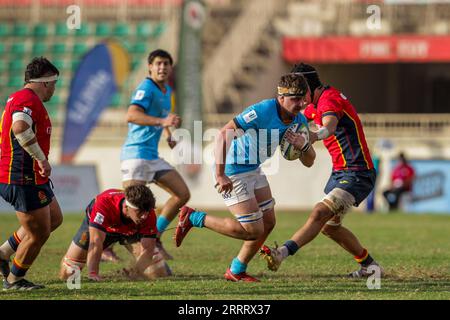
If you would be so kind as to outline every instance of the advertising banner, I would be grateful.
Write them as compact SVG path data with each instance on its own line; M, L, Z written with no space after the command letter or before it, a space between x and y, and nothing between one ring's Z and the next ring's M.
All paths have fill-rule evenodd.
M82 214L89 203L99 192L99 187L97 178L96 167L93 165L82 165L78 166L62 165L52 166L52 171L51 180L54 186L53 191L64 214ZM14 214L14 208L0 197L0 213L9 213Z

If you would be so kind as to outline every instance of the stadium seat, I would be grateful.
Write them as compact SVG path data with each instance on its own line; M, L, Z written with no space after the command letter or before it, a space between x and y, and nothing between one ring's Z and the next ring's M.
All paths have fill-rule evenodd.
M60 55L65 54L66 50L66 44L64 43L55 42L52 46L52 53L55 55Z
M64 81L64 77L60 77L57 82L56 84L56 88L60 89L65 87L65 82L67 81Z
M25 69L26 63L21 59L12 59L9 63L9 70L10 74L18 74L16 73L21 72Z
M33 56L41 56L45 55L46 51L47 51L47 47L45 43L40 42L36 42L33 44L32 51Z
M0 74L3 74L7 69L7 64L5 60L4 59L0 59Z
M10 90L11 92L19 90L23 85L24 83L24 78L21 74L21 76L10 76L8 83L8 87L10 87Z
M0 24L0 37L5 37L9 35L9 31L10 29L8 24Z
M69 32L69 31L67 27L66 22L60 22L55 25L55 35L58 36L67 36Z
M152 33L151 35L156 38L158 38L164 33L165 29L165 23L161 22L160 22L153 28Z
M20 42L16 42L11 45L10 51L13 55L17 57L18 56L22 56L25 54L26 50L25 43Z
M5 48L5 44L0 42L0 55L3 55L4 54L6 50Z
M134 54L138 54L139 55L143 54L147 52L146 43L142 42L136 42L132 47L132 51L130 51Z
M130 32L128 24L122 23L118 23L114 28L114 35L120 37L128 36Z
M80 62L80 61L76 59L72 59L71 62L71 71L74 72L75 72Z
M75 35L79 37L83 37L91 35L90 34L90 26L86 23L82 23L80 27L80 28L75 30Z
M109 36L111 32L111 28L109 24L107 23L101 22L103 23L99 23L96 25L95 34L98 37L105 37Z
M73 47L73 54L77 55L81 55L85 53L87 50L87 45L85 43L81 43L81 42L79 43L75 43Z
M113 108L120 108L121 106L121 94L119 93L115 93L111 101L110 106Z
M134 58L132 61L131 68L133 71L138 68L141 63L143 62L142 58Z
M136 27L136 35L139 37L147 37L151 35L151 27L149 23L141 22Z
M48 29L48 25L46 24L37 24L36 26L35 24L33 31L33 35L36 37L44 37L48 36L49 32Z
M57 69L61 72L61 71L66 69L66 65L67 65L65 61L61 59L54 59L52 62Z
M12 35L16 37L22 37L29 36L29 32L28 25L26 24L20 23L16 23L13 28L13 30Z

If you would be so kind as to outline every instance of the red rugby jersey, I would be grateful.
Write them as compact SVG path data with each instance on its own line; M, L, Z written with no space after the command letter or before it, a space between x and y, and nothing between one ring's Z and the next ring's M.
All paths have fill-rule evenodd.
M374 168L373 164L361 122L357 113L354 107L342 93L333 87L326 87L319 99L316 107L311 104L305 109L304 114L308 120L313 120L318 126L323 126L322 119L324 116L331 115L337 116L338 122L335 134L329 137L323 141L332 158L333 166L333 170L366 170Z
M23 112L29 114L33 121L32 130L35 132L38 143L47 158L48 158L52 125L46 109L38 96L30 89L25 88L12 94L8 99L1 119L0 134L0 183L24 185L40 185L48 182L48 177L42 177L39 173L39 167L37 163L20 145L12 131L12 115L17 112Z
M156 236L157 232L155 211L152 209L146 220L143 221L140 225L136 225L132 220L125 217L122 213L122 207L125 196L123 190L115 189L109 189L96 196L95 201L88 209L87 213L89 220L89 225L108 233L112 233L130 236L137 234L147 237Z

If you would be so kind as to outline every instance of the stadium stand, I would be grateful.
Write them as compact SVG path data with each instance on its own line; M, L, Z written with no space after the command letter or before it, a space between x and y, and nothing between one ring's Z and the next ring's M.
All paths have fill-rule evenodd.
M96 44L107 38L114 38L121 42L130 54L132 71L130 78L134 76L135 72L150 50L155 49L167 29L168 16L172 14L170 8L179 6L180 1L153 1L149 0L137 1L128 1L128 6L125 11L121 1L100 0L96 1L78 1L83 12L81 29L70 30L65 23L68 16L65 9L72 1L21 1L0 1L0 68L2 83L0 87L0 98L2 103L6 101L8 95L20 88L23 83L23 73L26 65L33 56L47 56L61 70L61 76L56 94L48 105L50 114L56 123L61 122L64 116L65 103L68 96L71 79L83 55ZM120 109L127 105L129 87L120 88L128 94L117 94L111 104L110 109Z

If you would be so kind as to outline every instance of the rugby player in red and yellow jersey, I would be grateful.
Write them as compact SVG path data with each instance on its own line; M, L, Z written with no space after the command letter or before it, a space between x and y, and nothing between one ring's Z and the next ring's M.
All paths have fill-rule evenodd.
M81 225L61 263L60 278L65 280L77 270L81 270L87 262L89 280L100 281L99 266L103 250L116 242L123 244L131 251L131 244L140 242L140 247L136 256L135 266L128 270L126 275L131 278L148 277L147 268L154 263L159 262L154 260L157 233L155 209L155 199L150 189L143 185L128 186L124 191L116 189L109 189L96 196L86 208L86 214ZM167 265L163 265L164 269L170 274L170 270Z
M55 86L59 73L58 69L44 57L35 58L27 65L24 79L25 83L24 88L9 96L1 119L0 136L1 141L0 154L0 196L14 207L21 226L0 248L0 268L5 279L3 285L6 290L16 289L25 290L40 289L43 285L36 285L24 279L25 275L53 230L61 224L63 219L61 210L50 185L51 166L48 161L48 156L50 148L51 124L49 116L43 103L50 100L55 90ZM9 257L16 252L11 269L9 267Z
M342 226L342 220L349 209L353 206L358 206L370 193L375 186L376 175L360 119L354 107L346 97L338 90L332 87L322 85L315 67L302 63L294 67L292 72L302 74L306 78L311 91L311 104L306 107L304 114L308 120L313 121L320 129L315 132L310 132L310 143L322 140L332 158L333 170L324 191L326 195L320 202L316 204L307 222L282 246L278 248L261 247L261 253L268 263L269 269L276 271L284 259L290 255L294 255L299 249L314 239L321 232L333 240L353 256L360 265L360 269L349 274L350 277L366 277L375 272L375 268L379 268L379 276L384 272L381 268L350 230ZM298 135L297 139L302 140L302 136ZM298 141L298 145L304 141Z

